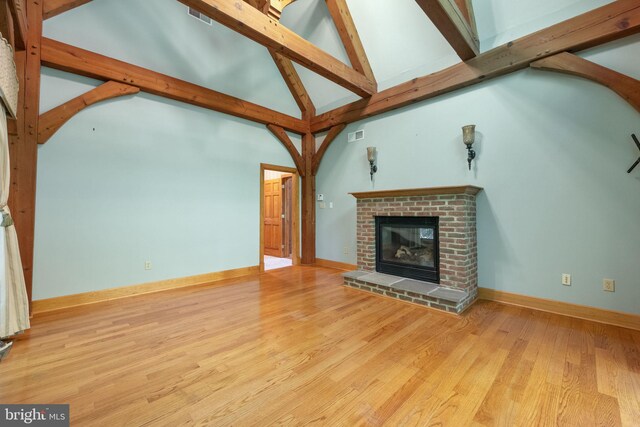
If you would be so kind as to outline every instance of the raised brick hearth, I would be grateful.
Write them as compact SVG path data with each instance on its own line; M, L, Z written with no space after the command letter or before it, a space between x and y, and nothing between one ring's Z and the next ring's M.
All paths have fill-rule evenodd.
M471 304L477 296L477 246L476 223L476 195L482 188L471 186L460 186L358 193L352 193L357 199L357 261L358 271L345 275L346 285L429 306L443 310L459 313ZM375 216L422 216L439 218L440 284L435 284L405 279L394 276L374 274L376 269Z

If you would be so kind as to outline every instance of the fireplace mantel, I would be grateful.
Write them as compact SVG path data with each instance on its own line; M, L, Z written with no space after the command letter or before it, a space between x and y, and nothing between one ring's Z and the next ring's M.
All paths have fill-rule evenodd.
M432 195L451 195L462 194L475 195L483 189L480 187L469 185L462 186L435 187L423 188L405 189L391 190L387 190L364 192L357 192L349 193L357 199L383 198L394 197L427 196Z

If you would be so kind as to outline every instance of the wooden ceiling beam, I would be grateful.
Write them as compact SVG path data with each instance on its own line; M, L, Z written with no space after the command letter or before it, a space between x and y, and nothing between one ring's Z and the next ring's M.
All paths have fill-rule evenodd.
M364 75L369 79L375 82L375 77L352 17L346 2L346 0L326 0L327 7L344 46L349 59L353 68Z
M306 172L304 162L302 157L293 143L283 128L272 124L267 125L268 130L272 132L275 137L282 143L289 153L293 160L300 175L300 176L304 177Z
M88 3L92 0L44 0L44 4L43 19L48 19L83 5Z
M605 86L612 90L624 99L640 113L640 80L638 80L570 53L565 52L535 62L530 65L533 68L541 70L558 72L588 79Z
M131 94L140 93L140 88L112 81L109 81L45 113L40 115L38 123L38 144L44 144L68 121L78 113L87 107L102 101Z
M368 78L307 41L282 25L278 21L268 17L253 7L239 0L178 0L199 11L212 19L249 38L306 67L339 85L344 87L363 97L367 97L376 92L377 88L376 84Z
M419 5L463 61L471 59L475 57L479 54L479 40L474 28L459 7L456 0L415 0ZM469 17L468 9L464 8Z
M640 32L640 0L619 0L496 48L468 61L463 62L436 73L414 79L373 95L370 99L360 100L335 109L315 117L312 121L311 130L315 133L321 132L341 123L350 123L390 111L444 94L528 67L533 62L564 51L578 51L596 46Z
M312 164L312 174L315 176L317 173L321 162L326 151L339 134L343 131L347 124L339 124L331 128L323 141L321 145L317 150L313 157Z
M295 133L304 134L308 129L308 123L300 119L203 87L156 72L47 38L42 38L42 65L88 77L106 81L110 80L139 87L142 91L231 115L263 124L275 124Z

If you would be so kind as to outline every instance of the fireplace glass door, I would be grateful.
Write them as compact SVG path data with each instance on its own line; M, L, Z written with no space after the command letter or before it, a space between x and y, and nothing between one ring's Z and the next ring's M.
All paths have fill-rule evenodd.
M376 270L379 272L436 283L439 283L438 224L438 217L376 217Z

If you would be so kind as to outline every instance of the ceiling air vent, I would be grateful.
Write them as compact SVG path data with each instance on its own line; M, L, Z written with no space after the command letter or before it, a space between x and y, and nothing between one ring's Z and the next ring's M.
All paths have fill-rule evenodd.
M353 142L358 141L364 139L364 130L357 130L357 131L349 133L348 134L348 142Z
M212 20L208 17L207 16L202 14L198 11L190 7L188 7L188 14L193 17L209 25L212 25Z

